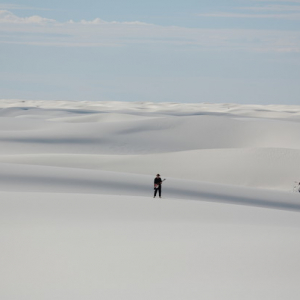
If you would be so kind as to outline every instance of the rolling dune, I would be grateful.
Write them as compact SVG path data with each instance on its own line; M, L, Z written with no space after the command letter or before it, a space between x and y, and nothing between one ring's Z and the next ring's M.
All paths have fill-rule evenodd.
M151 299L265 300L284 299L295 300L299 298L300 258L300 195L297 190L300 179L300 106L273 106L222 104L207 104L96 102L0 100L0 238L2 242L0 252L1 278L0 299L45 300ZM153 178L158 171L164 179L162 199L153 199Z

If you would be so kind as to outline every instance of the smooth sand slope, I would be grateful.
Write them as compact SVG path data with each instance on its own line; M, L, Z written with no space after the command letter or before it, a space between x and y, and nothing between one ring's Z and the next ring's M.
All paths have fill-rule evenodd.
M1 193L1 225L0 229L1 241L1 287L0 291L1 299L23 299L28 300L49 299L147 299L206 299L211 300L220 299L289 299L296 300L299 296L299 277L300 273L299 252L299 237L300 221L298 212L196 201L170 200L154 200L147 197L38 193Z
M231 299L298 299L300 291L298 283L300 276L300 194L293 191L295 181L300 181L300 141L297 137L300 130L300 106L272 106L219 104L134 103L0 100L0 238L2 242L0 254L0 298L5 300L84 299ZM153 178L158 171L167 179L163 187L163 199L153 199Z

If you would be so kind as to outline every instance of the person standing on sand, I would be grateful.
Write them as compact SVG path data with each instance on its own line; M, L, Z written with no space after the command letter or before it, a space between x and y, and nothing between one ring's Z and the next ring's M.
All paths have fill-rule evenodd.
M162 179L160 178L160 174L157 174L155 179L154 180L154 199L156 196L158 190L159 192L159 198L161 198L161 189Z

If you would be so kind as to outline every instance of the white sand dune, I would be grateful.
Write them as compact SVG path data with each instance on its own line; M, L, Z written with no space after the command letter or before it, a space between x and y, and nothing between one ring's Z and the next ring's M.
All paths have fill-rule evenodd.
M20 299L24 300L51 299L72 299L76 300L89 299L172 299L176 300L205 298L209 300L224 299L289 299L296 300L299 296L299 232L300 224L299 213L279 210L197 201L167 200L161 201L144 197L70 194L24 193L1 193L1 225L0 229L1 241L1 287L0 294L2 299Z
M153 176L145 175L103 171L37 166L0 164L0 190L5 191L15 191L16 187L21 191L31 192L96 194L113 195L152 196L153 192L153 185L148 183L153 181ZM199 200L232 203L243 205L258 206L291 210L300 210L300 206L299 195L294 193L288 193L225 185L206 183L192 180L188 180L173 178L169 178L164 184L165 188L164 197L171 199Z
M295 181L300 182L300 106L273 106L221 104L140 103L0 100L0 238L2 242L0 253L1 278L0 298L5 300L90 299L210 299L215 300L238 299L281 299L298 300L300 290L298 282L300 275L300 194L293 191ZM158 171L167 179L163 184L163 199L153 199L153 178Z
M184 180L194 180L213 183L217 184L221 183L225 184L251 187L287 191L292 191L294 180L299 178L300 162L300 150L296 149L276 148L257 148L233 149L209 149L142 155L106 155L74 154L51 154L11 155L0 155L0 162L8 163L60 167L68 168L101 170L117 172L148 175L156 173L158 166L161 173L166 177L173 177ZM79 169L74 172L80 172Z
M279 148L300 149L300 141L297 137L300 127L300 123L295 122L268 120L243 121L223 116L199 116L171 116L144 120L140 121L71 123L57 122L46 122L42 120L17 118L13 123L7 118L0 118L0 128L6 128L0 131L1 148L0 154L35 153L75 153L104 154L144 154L183 151L201 149L244 148ZM33 129L24 131L23 128ZM12 124L16 121L18 125Z

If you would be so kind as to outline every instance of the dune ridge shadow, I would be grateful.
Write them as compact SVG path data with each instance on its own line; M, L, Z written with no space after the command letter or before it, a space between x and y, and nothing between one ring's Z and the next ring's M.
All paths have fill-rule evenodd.
M153 198L153 177L148 175L142 175L105 171L42 166L7 164L1 163L0 176L0 190L5 191L28 191L54 193L60 192L65 193L78 193L120 195L127 195L149 197ZM207 183L198 181L169 178L163 185L163 196L167 199L176 199L218 202L286 210L300 211L300 196L297 194L271 191Z

